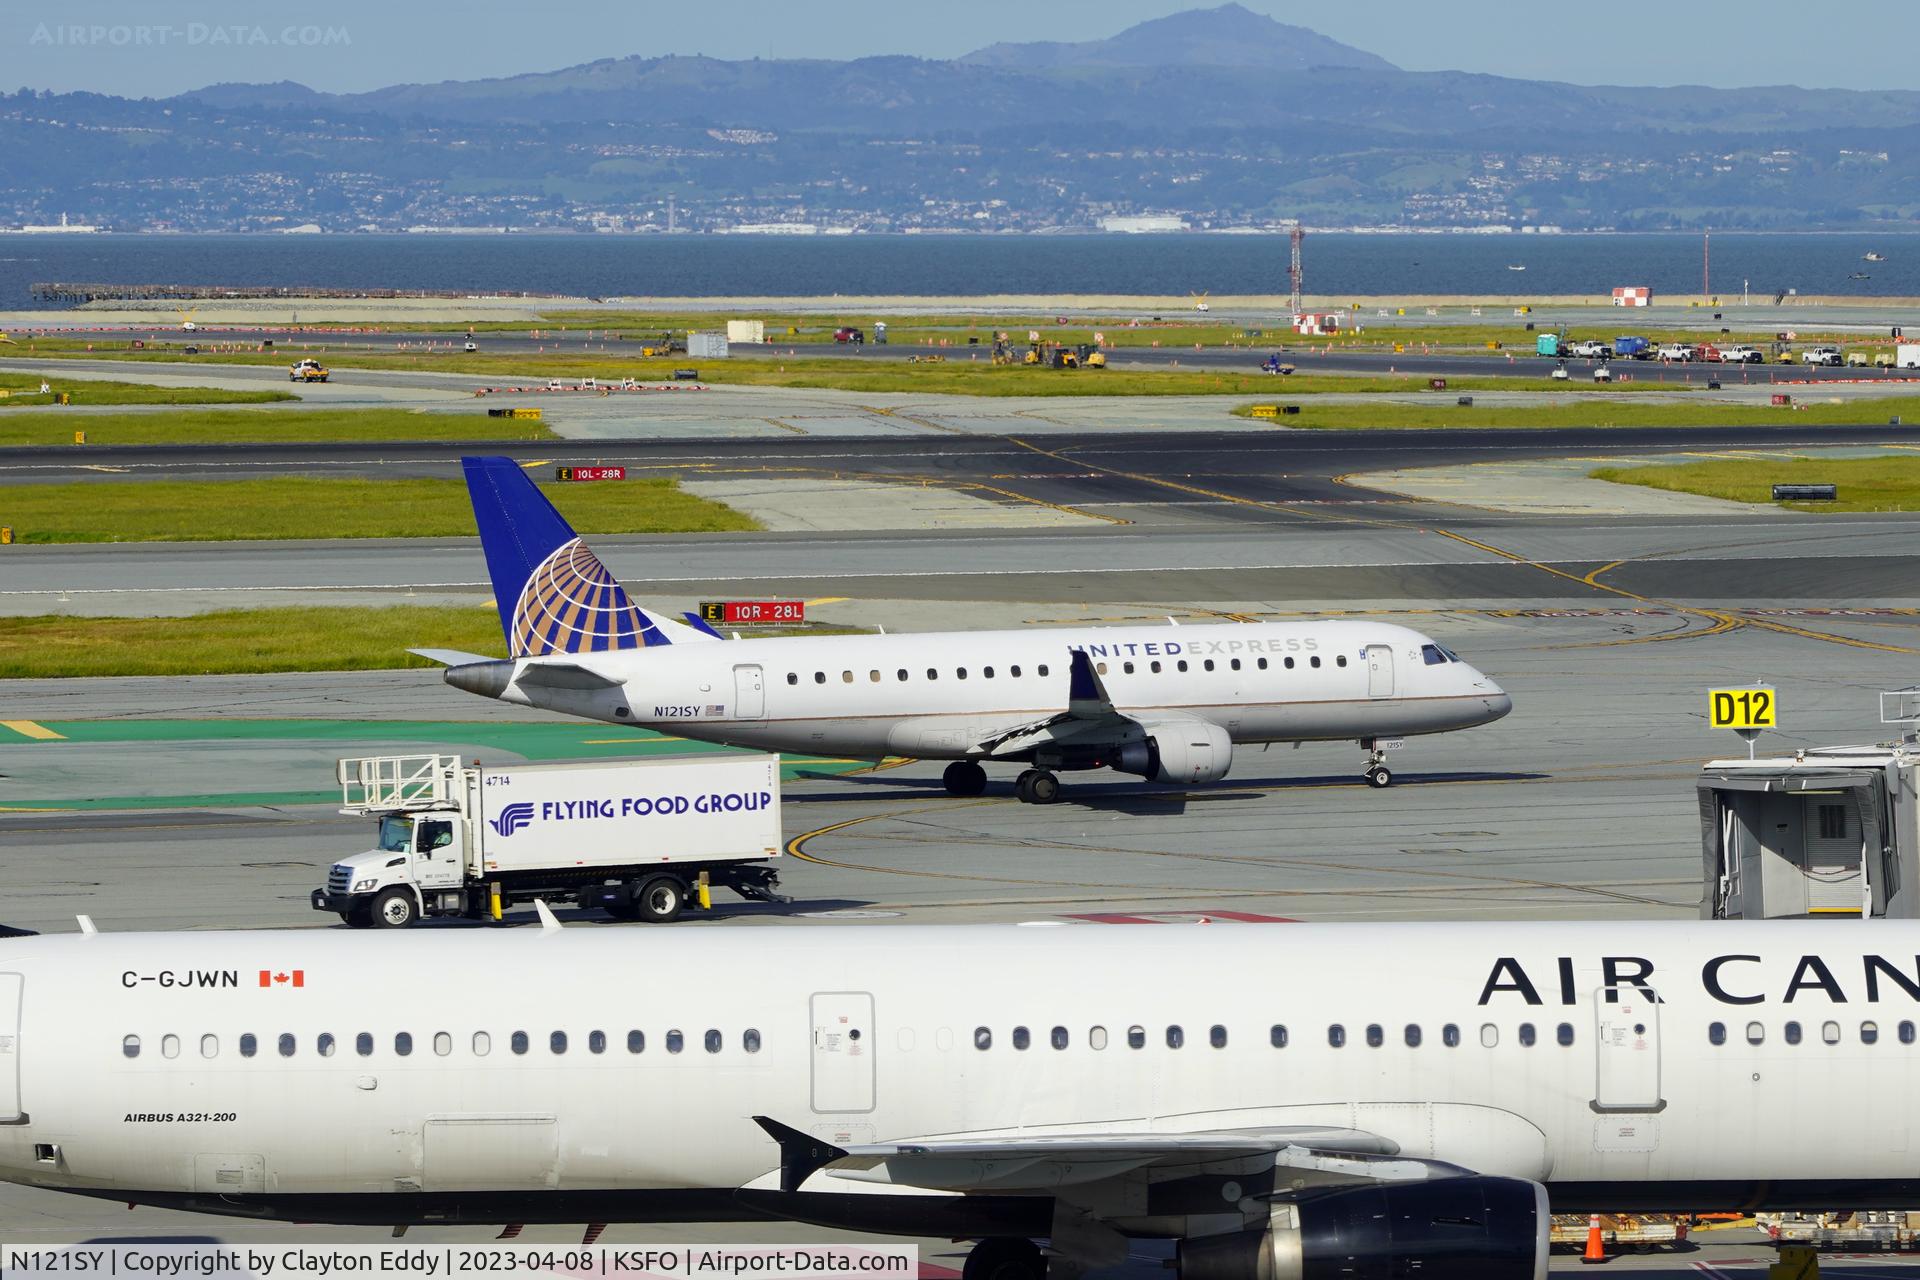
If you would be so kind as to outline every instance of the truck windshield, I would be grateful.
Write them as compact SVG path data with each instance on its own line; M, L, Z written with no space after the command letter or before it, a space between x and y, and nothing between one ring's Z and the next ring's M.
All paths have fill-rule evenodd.
M396 852L406 852L411 850L413 822L411 817L399 815L390 815L382 819L380 825L380 835L378 847L381 851Z

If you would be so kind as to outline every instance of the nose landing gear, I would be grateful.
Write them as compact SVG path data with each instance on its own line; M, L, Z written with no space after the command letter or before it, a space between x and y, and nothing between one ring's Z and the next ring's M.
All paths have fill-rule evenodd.
M1378 789L1383 789L1392 784L1392 773L1385 764L1386 752L1377 745L1376 739L1362 739L1361 746L1370 753L1364 771L1364 776L1369 786Z

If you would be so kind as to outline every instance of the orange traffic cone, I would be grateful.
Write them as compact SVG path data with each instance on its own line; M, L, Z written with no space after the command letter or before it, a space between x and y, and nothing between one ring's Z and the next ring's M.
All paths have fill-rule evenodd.
M1608 1259L1604 1247L1599 1214L1592 1214L1590 1218L1588 1235L1582 1260L1583 1264L1605 1263Z

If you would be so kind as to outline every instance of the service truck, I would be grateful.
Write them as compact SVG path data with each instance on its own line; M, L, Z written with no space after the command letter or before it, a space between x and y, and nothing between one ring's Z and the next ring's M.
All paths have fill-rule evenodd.
M778 755L713 753L624 761L485 765L442 754L351 758L336 762L343 814L377 820L375 848L336 862L310 900L314 909L338 914L351 927L406 927L425 915L499 919L505 907L530 900L569 901L624 919L666 923L679 917L690 898L707 907L711 886L722 885L747 898L777 902L777 870L768 864L782 849Z
M1920 368L1920 343L1902 343L1896 346L1894 367L1902 369Z
M1652 343L1646 338L1641 336L1627 335L1615 337L1613 347L1615 356L1634 359L1650 359L1653 354Z

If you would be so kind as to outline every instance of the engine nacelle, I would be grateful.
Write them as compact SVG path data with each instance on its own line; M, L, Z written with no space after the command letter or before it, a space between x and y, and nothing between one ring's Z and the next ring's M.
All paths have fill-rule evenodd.
M1551 1221L1545 1188L1531 1181L1488 1177L1455 1177L1415 1183L1390 1183L1325 1192L1273 1208L1269 1228L1182 1240L1178 1252L1179 1280L1379 1280L1411 1274L1426 1280L1546 1280Z
M1153 725L1151 736L1119 747L1113 767L1120 771L1163 783L1187 784L1214 781L1225 777L1230 770L1232 759L1232 745L1226 730L1209 722L1196 720L1189 722L1164 722Z

